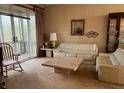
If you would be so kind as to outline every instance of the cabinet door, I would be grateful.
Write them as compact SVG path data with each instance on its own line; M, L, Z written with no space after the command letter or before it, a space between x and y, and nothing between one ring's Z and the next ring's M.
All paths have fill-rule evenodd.
M109 29L108 34L108 52L114 52L115 50L115 46L117 43L117 37L116 37L118 32L117 29L117 19L110 19Z

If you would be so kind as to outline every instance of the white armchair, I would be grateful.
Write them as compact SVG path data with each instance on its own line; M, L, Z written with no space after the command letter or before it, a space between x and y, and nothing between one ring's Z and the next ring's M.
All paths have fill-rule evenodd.
M98 57L97 56L96 69L98 72L98 78L99 80L113 83L120 84L124 84L124 50L120 49L118 49L113 53L100 53Z

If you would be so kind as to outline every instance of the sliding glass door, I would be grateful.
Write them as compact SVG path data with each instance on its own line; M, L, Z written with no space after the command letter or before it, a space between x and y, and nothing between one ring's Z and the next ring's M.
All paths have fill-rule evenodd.
M37 37L35 36L32 37L31 31L32 32L35 32L36 33L34 28L33 31L31 29L31 27L35 28L35 24L34 22L36 21L31 21L32 19L31 20L22 18L14 17L12 16L0 15L0 31L1 37L0 37L2 41L3 42L11 44L14 50L14 53L17 54L21 54L20 59L23 60L27 59L28 58L32 57L32 53L31 55L32 51L31 50L36 50L36 45L34 48L33 43L36 43L36 41L34 41L32 44L32 39L35 40L36 40L35 38ZM35 52L37 51L33 51ZM34 54L33 56L35 56Z

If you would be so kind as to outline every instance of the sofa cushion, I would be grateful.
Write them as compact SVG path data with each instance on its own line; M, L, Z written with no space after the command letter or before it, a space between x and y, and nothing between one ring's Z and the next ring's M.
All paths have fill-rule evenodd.
M61 52L57 53L54 53L54 57L62 57L66 56L66 54Z
M119 65L120 64L116 58L113 53L107 55L110 57L110 58L112 65Z
M76 54L72 53L66 53L66 56L69 57L76 57Z
M123 65L124 63L124 51L121 49L119 48L113 53L116 58L120 64L121 65Z
M83 58L85 60L92 60L92 55L88 54L77 54L77 58Z

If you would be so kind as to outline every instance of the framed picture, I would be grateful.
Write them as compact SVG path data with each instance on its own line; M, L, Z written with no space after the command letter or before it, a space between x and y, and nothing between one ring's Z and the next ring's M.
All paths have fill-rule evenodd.
M71 20L71 35L77 36L84 35L84 28L85 20L81 19L83 20Z

